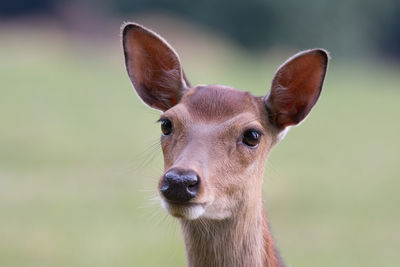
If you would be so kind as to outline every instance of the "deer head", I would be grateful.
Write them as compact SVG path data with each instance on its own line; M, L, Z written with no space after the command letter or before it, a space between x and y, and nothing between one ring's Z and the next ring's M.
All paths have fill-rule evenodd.
M298 124L307 117L320 95L328 63L328 55L325 50L317 49L303 51L291 57L279 67L273 79L269 93L264 96L253 96L251 93L220 85L207 85L191 86L185 77L178 54L174 50L165 40L155 33L137 24L126 24L123 30L123 44L126 66L129 76L138 95L148 106L162 112L160 119L162 133L161 142L164 158L164 172L159 181L159 190L163 206L171 215L187 220L194 220L200 218L215 220L223 220L253 209L257 209L261 204L261 189L263 173L267 157L271 148L279 142L289 127Z

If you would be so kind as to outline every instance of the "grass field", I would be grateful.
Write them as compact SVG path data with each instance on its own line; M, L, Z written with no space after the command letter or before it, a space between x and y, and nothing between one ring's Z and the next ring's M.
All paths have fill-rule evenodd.
M162 173L162 158L158 140L159 134L158 113L147 108L137 98L125 73L117 35L113 46L92 46L86 42L75 42L62 35L55 38L48 33L34 32L9 33L3 29L0 33L0 154L0 267L39 266L185 266L183 242L177 222L167 216L155 200L157 177ZM400 266L400 68L371 62L347 62L335 60L334 53L322 96L311 116L300 127L294 128L272 153L267 165L264 187L266 207L277 243L288 266ZM220 51L223 56L206 63L207 53L198 47L198 53L183 49L182 57L187 74L193 83L220 83L251 91L258 95L266 94L275 68L291 54L261 59L245 54Z

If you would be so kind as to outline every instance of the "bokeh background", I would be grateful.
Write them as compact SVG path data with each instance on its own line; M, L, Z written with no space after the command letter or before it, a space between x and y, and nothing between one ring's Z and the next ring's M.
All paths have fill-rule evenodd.
M158 112L147 109L136 96L125 72L120 41L120 26L123 21L137 21L160 33L174 46L180 55L188 78L192 83L225 84L260 95L266 95L275 69L287 58L301 49L323 47L330 51L332 59L321 98L311 115L300 127L294 128L272 152L267 165L264 186L266 208L277 243L287 266L400 266L400 2L396 0L326 0L282 1L250 0L246 1L114 0L64 0L1 1L0 8L0 267L37 266L185 266L184 247L178 223L167 215L159 206L156 189L157 180L162 171L162 157L159 142Z

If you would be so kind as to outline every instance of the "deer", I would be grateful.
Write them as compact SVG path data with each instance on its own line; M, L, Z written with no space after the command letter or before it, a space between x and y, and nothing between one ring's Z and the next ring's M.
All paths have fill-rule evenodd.
M187 266L194 267L259 267L284 267L283 263L270 230L269 223L264 211L262 192L264 169L269 152L283 138L290 127L297 125L307 117L319 98L327 70L329 55L325 49L313 49L302 51L291 57L278 68L272 80L270 91L264 96L254 96L249 92L245 92L228 86L218 85L191 85L184 72L178 54L161 36L139 24L133 23L124 23L121 28L122 43L127 73L139 98L151 108L162 112L159 121L161 125L161 146L164 158L164 172L158 180L158 191L162 205L169 214L178 219L185 244Z

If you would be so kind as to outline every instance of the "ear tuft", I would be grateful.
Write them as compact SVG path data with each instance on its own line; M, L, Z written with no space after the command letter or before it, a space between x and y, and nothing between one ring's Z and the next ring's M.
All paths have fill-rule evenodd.
M124 23L122 26L122 40L127 71L137 93L142 100L151 107L157 109L164 111L170 108L178 103L189 85L185 78L178 55L173 49L162 37L150 30L138 24L132 23Z
M327 51L323 49L311 49L299 53L290 58L279 67L273 79L271 89L268 95L265 99L265 104L269 117L271 123L281 130L288 126L295 125L299 123L306 118L317 101L321 92L326 72L329 59L329 55Z

